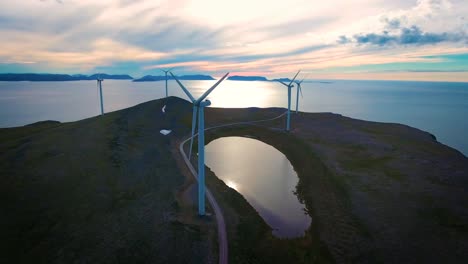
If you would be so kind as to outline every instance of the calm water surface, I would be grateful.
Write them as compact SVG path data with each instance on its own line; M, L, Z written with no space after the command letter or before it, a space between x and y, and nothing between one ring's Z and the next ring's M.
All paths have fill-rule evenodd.
M439 141L455 148L468 155L468 140L466 136L468 129L468 83L422 82L380 81L354 81L334 80L326 82L315 81L302 84L304 97L300 101L301 110L309 112L332 112L355 118L373 121L403 123L429 132L435 135ZM99 114L97 87L95 81L74 81L72 82L0 82L0 127L18 126L42 120L74 121ZM278 83L268 82L246 82L224 81L209 97L215 107L287 107L287 89ZM164 82L153 82L137 83L125 80L105 80L103 83L105 112L118 110L151 100L164 97ZM184 83L196 96L200 95L216 81L185 81ZM175 82L169 81L169 94L187 98ZM295 106L295 88L293 94L293 109Z
M221 179L230 187L242 194L261 216L273 229L273 234L278 237L289 238L302 236L311 223L311 218L305 214L304 205L299 202L298 198L294 193L298 181L298 177L288 159L280 152L271 146L254 139L238 137L225 137L210 142L206 147L206 164Z

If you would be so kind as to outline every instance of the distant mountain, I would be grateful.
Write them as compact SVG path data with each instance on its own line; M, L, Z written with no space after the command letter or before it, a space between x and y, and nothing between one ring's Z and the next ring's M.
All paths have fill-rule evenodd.
M96 80L98 75L103 79L112 79L123 80L134 79L128 75L120 75L98 74L94 74L89 76L80 74L71 75L65 74L45 74L23 73L18 74L14 73L8 73L4 74L0 74L0 81L68 81L91 80Z
M182 76L178 76L176 77L180 80L215 80L214 78L208 75L183 75ZM164 81L166 77L164 76L157 76L147 75L143 77L138 79L135 79L132 81L137 82L145 82L160 81ZM172 80L174 79L173 77L168 75L168 80Z
M133 82L143 82L160 81L165 80L165 76L158 76L146 75L146 76L139 78L133 80ZM168 76L168 79L173 79L172 76Z
M75 74L71 75L72 77L83 78L87 78L88 76L87 75L79 74Z
M269 80L265 77L261 76L231 76L227 78L228 80L237 81L267 81Z
M36 74L27 73L23 74L0 74L0 81L69 81L82 80L80 79L84 77L78 76L73 76L65 74Z
M270 80L272 81L279 81L288 83L291 82L291 79L287 78L281 78L277 79Z
M87 77L92 80L98 79L96 78L99 77L102 79L107 79L124 80L132 80L133 78L132 76L128 75L118 75L100 74L94 74Z

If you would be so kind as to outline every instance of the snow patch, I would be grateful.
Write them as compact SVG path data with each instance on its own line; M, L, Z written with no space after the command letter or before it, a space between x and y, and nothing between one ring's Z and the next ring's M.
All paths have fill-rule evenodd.
M162 112L165 113L166 106L165 104L162 108Z
M160 130L160 133L164 135L167 135L171 133L172 131L173 130L168 130L162 129L164 130Z

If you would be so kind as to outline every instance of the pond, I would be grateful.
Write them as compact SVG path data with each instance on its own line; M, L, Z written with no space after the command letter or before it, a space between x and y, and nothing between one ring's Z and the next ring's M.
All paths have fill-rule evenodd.
M205 164L222 180L229 186L241 194L256 210L265 221L273 230L273 235L282 238L290 238L301 237L310 226L311 220L310 216L305 213L305 207L294 193L298 182L298 176L286 156L273 147L255 139L240 137L223 137L210 142L205 148Z

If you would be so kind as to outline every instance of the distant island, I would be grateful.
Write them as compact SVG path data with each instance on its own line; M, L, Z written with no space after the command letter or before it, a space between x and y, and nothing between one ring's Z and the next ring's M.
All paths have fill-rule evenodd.
M71 75L67 74L48 74L26 73L0 73L0 81L29 81L33 82L46 81L72 81L91 80L95 80L98 78L114 80L133 80L133 82L148 82L163 81L167 79L165 75L158 76L148 75L135 79L131 76L127 74L114 75L110 74L94 74L90 75L76 74ZM235 75L227 78L227 80L236 81L266 81L275 82L279 81L288 83L292 80L288 78L282 78L270 80L263 76L243 76ZM186 75L176 76L180 80L217 80L209 75L194 74L196 75ZM174 80L173 76L167 75L168 80ZM322 83L328 83L327 81Z
M265 77L261 76L232 76L228 78L228 80L237 81L261 81L278 82L282 82L287 83L291 82L291 79L289 78L282 78L272 79L270 80ZM328 83L330 82L325 82Z
M274 82L276 81L281 82L287 82L287 83L291 82L291 79L287 78L279 78L277 79L270 80Z
M182 75L176 77L180 80L215 80L212 76L206 75ZM147 75L141 78L135 79L134 78L133 82L145 82L162 81L166 80L166 76L157 76ZM169 75L167 76L168 80L173 80L175 79L171 76Z
M101 74L94 74L89 76L88 76L87 80L94 80L98 78L96 77L100 77L102 79L106 79L123 80L130 80L135 79L131 76L126 74L121 75L117 75Z
M269 80L265 77L261 76L232 76L228 77L228 80L237 81L267 81Z
M0 81L70 81L91 80L95 80L99 77L103 79L128 80L134 79L129 75L118 75L100 74L86 75L78 74L74 75L62 74L46 74L24 73L7 73L5 74L0 74Z

